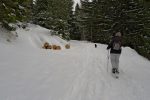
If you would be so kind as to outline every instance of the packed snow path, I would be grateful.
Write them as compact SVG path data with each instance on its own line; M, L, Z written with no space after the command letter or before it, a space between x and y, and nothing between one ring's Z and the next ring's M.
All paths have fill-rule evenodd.
M140 83L134 79L133 78L133 77L129 75L132 75L132 73L128 75L129 74L123 71L123 67L127 67L125 65L125 63L122 63L120 78L121 79L116 79L112 78L111 73L110 75L111 66L109 61L109 72L107 72L107 52L105 49L107 48L103 45L102 45L97 46L101 48L94 48L94 44L89 44L91 43L80 46L78 49L83 49L79 52L78 52L81 57L81 61L83 61L82 65L79 66L82 67L79 71L79 72L73 82L68 93L65 98L61 99L62 100L149 100L147 99L146 98L146 94L143 94L145 90L146 87L144 88L141 83ZM137 68L135 67L134 67L136 64L134 64L133 63L133 68ZM138 72L136 78L139 77ZM140 65L138 65L140 63L137 63L137 65L138 66ZM131 65L128 66L132 67ZM130 67L129 70L131 69Z
M110 72L111 66L109 61L109 72L108 74L106 65L107 61L107 53L106 46L99 44L98 48L94 48L94 44L90 43L72 42L72 49L68 50L58 51L52 51L31 49L25 50L22 48L18 49L18 48L10 45L9 47L1 45L1 50L4 52L1 52L0 65L0 100L149 100L150 86L149 87L150 81L150 77L149 79L150 73L150 62L138 55L137 55L135 51L128 48L124 48L122 54L120 58L120 79L115 79L111 76Z

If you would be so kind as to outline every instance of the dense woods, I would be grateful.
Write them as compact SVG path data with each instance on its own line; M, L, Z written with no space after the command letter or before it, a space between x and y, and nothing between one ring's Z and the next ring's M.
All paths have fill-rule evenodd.
M74 12L72 11L73 1L69 0L35 0L37 1L29 0L0 0L0 21L3 27L11 31L16 29L9 23L16 23L20 22L27 23L33 23L44 27L50 29L52 29L54 34L60 35L65 39L87 40L93 42L102 43L107 44L113 34L119 31L123 34L123 46L129 46L134 49L140 54L150 59L150 0L93 0L91 3L87 0L81 0L81 6L77 5Z

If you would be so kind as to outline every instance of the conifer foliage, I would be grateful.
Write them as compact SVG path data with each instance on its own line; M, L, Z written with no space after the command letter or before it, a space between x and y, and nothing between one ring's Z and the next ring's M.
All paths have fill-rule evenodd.
M72 38L70 39L86 40L94 42L104 43L108 43L110 39L113 34L119 31L123 34L123 46L129 46L134 49L139 53L144 56L150 59L150 0L91 0L93 1L85 0L81 0L81 7L77 4L75 11L72 11L73 4L73 0L0 0L0 22L3 26L9 30L16 30L8 23L15 23L19 21L23 22L26 21L30 21L34 23L42 26L46 28L54 30L53 33L60 35L66 39Z
M81 39L91 40L89 41L104 43L108 43L109 37L115 33L115 32L120 31L123 33L124 43L125 46L129 46L135 49L141 54L145 56L150 59L150 29L149 31L150 23L150 5L148 5L146 0L113 0L94 0L90 3L89 0L85 0L81 2L82 7L75 12L78 12L76 19L78 20L76 22L79 28L79 31L81 34Z
M59 34L61 34L63 37L68 39L69 38L68 29L69 26L68 21L70 18L70 12L72 11L72 7L73 3L71 0L37 0L34 6L33 21L33 22L49 29L52 29Z
M12 30L16 29L10 26L9 27L9 23L14 23L18 21L23 21L27 20L27 16L29 15L31 6L30 4L32 3L32 0L0 0L0 23L1 21L3 25L6 29L11 30Z

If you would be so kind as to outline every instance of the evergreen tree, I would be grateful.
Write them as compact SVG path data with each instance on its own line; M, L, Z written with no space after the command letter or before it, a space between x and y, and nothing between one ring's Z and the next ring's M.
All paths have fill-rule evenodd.
M77 6L76 13L75 11L76 16L77 24L76 24L79 28L80 31L79 31L81 35L81 39L84 40L92 40L92 32L91 31L93 27L92 28L93 22L93 17L92 18L93 15L92 13L92 16L90 15L92 12L93 6L92 8L93 5L92 4L87 1L89 0L84 0L86 1L81 1L82 6L80 9L77 4Z
M108 43L108 40L111 34L112 36L115 32L120 31L123 33L124 41L124 45L130 46L131 47L135 49L141 54L147 56L145 57L150 57L149 50L150 50L149 45L150 44L149 40L149 36L150 32L149 33L150 22L149 24L150 19L149 15L150 15L149 5L147 5L146 1L140 0L93 0L93 2L88 2L88 0L86 0L81 2L82 6L83 7L79 10L80 12L79 18L77 20L79 23L79 27L80 27L84 27L82 29L80 28L80 32L83 34L84 33L84 35L87 39L88 40L95 42ZM86 34L83 32L82 31L83 29L86 33Z
M0 0L0 11L1 9L0 16L0 23L1 21L3 25L6 29L11 30L12 30L16 29L10 26L9 27L9 23L13 23L19 21L25 21L23 20L27 19L27 15L30 13L28 13L29 11L28 6L27 8L29 1L31 4L31 0L6 0L8 1L4 0Z
M48 0L37 0L33 8L34 9L33 12L33 22L36 24L38 24L44 27L47 27L49 26L46 26L46 22L49 20L47 20L49 16L48 15L47 11L48 5Z
M70 0L37 0L35 5L34 8L35 9L34 12L34 23L38 24L47 28L55 30L55 31L59 33L57 34L62 34L64 38L68 38L68 29L69 25L68 22L70 15L70 13L72 9L73 2Z
M78 24L80 23L77 22L77 18L79 15L78 11L79 13L79 5L77 4L75 8L75 11L72 11L70 15L69 25L70 25L69 29L70 33L70 38L74 40L81 40L81 34L79 30L79 25Z

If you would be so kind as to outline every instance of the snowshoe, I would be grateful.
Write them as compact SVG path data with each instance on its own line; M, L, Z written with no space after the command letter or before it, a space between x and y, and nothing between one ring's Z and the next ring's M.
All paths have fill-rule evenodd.
M117 75L119 75L119 71L115 68L113 68L112 71L112 76L117 79L120 77Z

